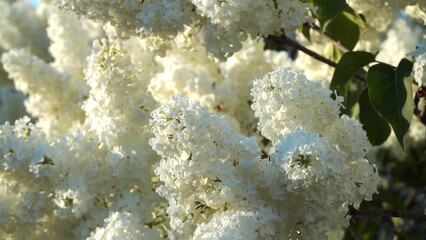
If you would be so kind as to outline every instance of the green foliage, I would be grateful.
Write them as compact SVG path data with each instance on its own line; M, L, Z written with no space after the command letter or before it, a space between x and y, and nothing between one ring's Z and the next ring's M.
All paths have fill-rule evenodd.
M302 26L298 29L299 33L302 33L305 38L310 42L311 42L310 31L310 26L306 24L302 24Z
M333 44L331 43L327 43L324 49L324 57L331 60L331 61L338 62L341 58L343 54L344 53Z
M341 109L341 115L345 114L351 117L356 118L358 118L357 117L359 113L359 99L364 87L366 85L358 80L352 81L351 79L350 86L347 93L347 97L345 98L343 103L345 107Z
M347 5L346 5L343 11L342 12L343 15L348 19L359 26L361 29L365 29L366 27L366 23L364 18Z
M343 96L346 100L349 84L351 79L354 73L355 73L359 70L364 66L374 61L376 57L372 54L367 52L358 51L356 52L348 52L344 54L338 63L333 75L330 87L331 90L336 90L338 95Z
M403 139L409 128L413 113L414 105L412 89L411 83L412 85L413 78L410 76L413 64L409 61L405 59L402 59L397 68L387 64L381 63L375 65L370 68L367 75L367 83L369 90L369 95L371 103L375 110L385 119L390 123L399 142L403 149L404 149Z
M349 49L352 50L355 46L359 39L360 35L360 28L357 23L356 23L347 16L351 16L351 12L345 10L336 15L333 19L328 22L323 26L323 30L326 32Z
M406 59L402 59L397 67L382 63L372 66L368 71L363 69L366 65L375 62L375 54L367 52L352 52L360 37L361 30L366 28L366 22L363 16L357 13L343 1L335 0L307 0L318 7L317 18L320 24L320 30L339 42L328 42L324 49L323 56L337 63L329 88L345 98L342 113L355 117L357 113L357 108L359 104L359 119L371 143L375 146L380 145L386 141L390 135L392 128L400 144L405 151L403 160L388 149L382 150L376 153L377 163L380 167L380 173L384 180L384 184L379 190L379 194L374 195L373 201L363 201L360 207L361 210L375 209L392 209L420 212L424 211L424 187L426 183L426 150L424 144L411 144L404 146L404 137L407 133L412 120L414 107L411 72L413 64ZM410 219L392 218L377 218L373 219L365 219L352 223L350 227L345 230L346 235L344 239L412 239L424 239L426 235L426 227L420 223ZM309 29L304 25L298 30L310 41ZM362 82L353 78L354 74L367 76L367 83ZM346 47L349 51L345 53L339 45Z
M332 19L345 8L346 5L345 0L309 0L308 2L312 3L316 6L318 7L316 18L320 21L321 26L322 26L328 21Z
M359 118L361 123L363 124L363 128L367 133L368 138L371 143L375 146L379 145L385 142L390 135L391 129L389 125L374 109L370 102L368 91L368 88L365 88L361 94L359 100L360 109Z

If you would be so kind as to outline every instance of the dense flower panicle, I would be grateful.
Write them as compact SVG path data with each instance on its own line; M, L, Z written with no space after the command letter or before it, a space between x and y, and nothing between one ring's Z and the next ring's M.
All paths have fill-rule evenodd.
M418 39L418 29L413 28L413 21L405 21L409 18L418 20L420 22L426 20L426 14L421 10L425 8L425 4L418 1L382 0L348 0L347 2L354 10L365 18L366 27L361 33L360 39L355 49L371 52L376 52L380 50L379 55L382 61L389 62L396 62L405 56L407 50L412 48L408 46ZM383 39L387 35L388 40ZM395 49L396 43L399 47Z
M249 239L266 239L273 236L288 236L293 239L310 239L314 236L322 239L327 231L336 230L347 225L348 221L341 220L349 203L359 204L363 199L370 199L379 182L377 172L364 158L363 142L354 142L348 147L340 141L330 142L328 138L307 132L299 127L294 130L289 130L284 136L279 134L269 159L260 159L260 153L254 141L238 135L229 127L224 119L208 112L208 109L186 99L181 94L170 98L158 109L152 112L152 120L154 137L150 141L151 146L163 158L155 172L164 184L157 189L158 193L169 201L168 213L171 217L171 229L168 234L172 239L187 238L195 239L216 238L227 236L245 236ZM365 136L365 132L358 133L357 125L344 117L343 124L351 134ZM243 225L232 226L237 222L242 221L248 224L249 216L255 216L258 220L250 224L263 224L251 226L251 231L245 230ZM233 211L235 221L228 221L229 211ZM344 128L337 124L333 131L340 131ZM248 211L248 215L239 213ZM208 230L213 228L219 231ZM342 121L337 118L336 122Z
M0 48L7 50L23 48L40 58L44 60L51 60L51 57L47 49L49 45L49 40L46 31L46 23L42 16L38 13L36 8L31 4L24 0L20 0L13 2L9 2L2 0L0 2L0 25L4 27L0 27Z
M31 120L27 117L15 122L15 126L11 126L8 122L0 127L0 152L1 156L0 181L7 184L2 185L0 201L0 222L1 226L0 231L0 236L4 238L11 235L16 238L28 238L30 233L33 239L51 238L53 233L45 233L36 227L36 223L47 228L53 227L51 219L42 219L46 215L52 215L52 208L46 207L50 200L48 196L50 189L45 187L49 185L49 180L44 177L34 182L34 171L30 171L30 167L42 166L51 170L52 167L47 158L47 154L51 148L48 143L46 136L39 128L36 128L27 123ZM16 231L16 225L18 225L21 231ZM14 201L9 206L5 205L11 201ZM63 228L63 233L70 232ZM7 192L7 196L2 195Z
M413 20L404 18L397 18L391 28L387 33L385 40L381 43L380 47L380 51L377 56L377 60L396 66L402 58L406 57L407 53L415 49L416 45L420 43L423 37L423 27L416 24Z
M288 68L278 66L275 70L264 75L262 79L256 79L253 83L253 88L251 93L253 97L253 101L252 108L255 112L256 117L260 117L258 127L264 136L272 141L277 141L279 133L284 135L295 130L298 126L304 126L307 131L319 133L320 134L328 128L329 124L337 120L343 98L338 96L334 101L331 97L332 91L328 89L325 81L309 81L304 75L293 72Z
M275 1L269 0L258 0L250 2L242 1L221 1L185 0L114 1L97 0L95 1L57 0L58 5L78 15L87 17L104 23L108 23L117 30L116 37L123 38L139 35L143 37L152 39L153 45L163 56L175 37L188 39L183 41L181 39L176 42L186 42L199 43L205 47L208 53L223 61L234 53L241 49L243 41L249 37L254 38L284 29L292 32L303 22L312 20L309 13L317 11L312 4L293 0L279 0ZM188 26L197 31L188 31ZM183 44L192 49L193 45Z
M279 142L275 147L275 152L271 154L272 166L280 173L275 181L278 187L272 190L274 200L284 196L288 197L286 205L299 205L300 212L290 211L291 208L282 207L282 213L288 214L296 222L301 221L306 226L312 223L319 223L318 225L302 230L303 226L299 231L303 232L307 231L311 234L316 231L323 234L325 231L336 230L347 225L348 221L341 221L341 214L345 212L348 204L354 203L359 204L363 199L370 200L372 195L376 190L379 179L376 169L371 167L363 158L356 161L348 158L348 154L340 149L338 145L331 144L328 139L315 133L309 133L300 127L286 136L280 136ZM300 213L305 211L310 213L305 215Z
M174 47L174 49L168 53L166 57L162 58L157 58L157 63L163 68L151 80L149 88L153 94L154 98L159 102L163 102L169 97L178 93L182 93L191 98L200 101L201 104L207 106L212 109L219 105L219 102L216 95L218 93L222 94L220 90L216 90L216 88L220 88L223 78L218 70L219 66L208 58L204 51L190 52L191 51L180 50ZM236 98L235 96L234 99L226 104L235 104ZM236 91L236 89L228 89L228 94ZM225 106L222 104L221 108L225 110Z
M411 5L406 7L404 10L405 13L412 18L417 20L424 25L426 24L426 9L421 7L420 4L415 4L417 5Z
M93 141L93 136L87 133L69 134L48 139L41 129L36 127L29 123L30 118L23 118L11 126L7 123L0 129L0 142L1 164L0 178L10 183L5 190L10 196L6 198L0 198L0 206L6 205L9 200L15 199L16 208L0 208L2 217L0 221L8 226L0 230L0 236L4 237L13 234L17 237L27 238L30 233L32 239L60 239L67 238L84 239L89 236L91 231L97 227L102 225L103 219L108 217L109 212L124 210L132 213L137 220L134 224L153 221L151 214L151 204L155 202L161 202L158 196L151 191L151 184L152 171L148 154L127 155L118 149L109 149L101 146L99 142ZM158 232L139 225L131 234L137 234L142 231L158 237ZM21 229L20 234L16 233L14 225L18 225L17 220ZM50 229L47 233L44 229Z
M72 12L80 16L85 16L89 18L105 24L109 24L116 29L116 37L121 38L127 38L131 36L136 36L140 35L144 37L148 37L158 39L153 41L158 41L163 42L156 46L157 50L163 55L165 54L165 49L169 47L169 43L178 33L184 31L184 25L190 25L193 21L193 16L196 16L195 11L192 11L193 7L191 3L187 0L165 0L155 1L151 0L147 1L111 1L101 0L91 1L57 0L56 3L63 8Z
M86 76L86 80L91 89L88 98L83 107L86 113L87 119L86 125L106 144L110 146L129 145L129 143L140 143L144 142L140 135L148 131L147 127L149 119L149 113L157 106L151 94L147 92L148 76L150 69L146 69L140 62L132 62L130 57L121 46L120 42L114 42L108 43L105 39L100 42L95 40L94 45L97 51L88 58L88 66L85 72Z
M229 57L242 47L241 42L245 40L249 37L254 38L258 36L268 35L272 32L281 30L292 31L298 28L302 22L310 21L309 11L315 12L316 10L312 4L293 0L289 1L280 0L276 1L268 0L258 0L249 2L242 0L219 1L197 0L192 0L197 12L202 16L208 19L207 25L204 29L203 35L207 43L206 47L208 52L216 53L220 57Z
M2 55L2 62L6 71L8 72L10 78L14 80L16 88L26 94L29 94L29 98L25 102L26 110L34 116L39 118L37 124L43 128L49 135L53 133L63 134L72 126L74 122L80 122L84 121L84 114L81 105L87 92L87 86L80 83L69 74L60 72L55 68L42 60L22 49L20 50L12 50Z
M263 174L262 170L263 166L260 160L260 151L257 146L254 138L247 138L238 134L229 126L224 118L210 113L207 107L203 107L198 103L189 101L181 95L171 97L159 108L152 112L153 131L155 138L150 139L150 143L154 150L163 158L155 172L165 185L158 188L158 193L169 201L168 213L171 217L172 236L179 236L189 239L198 224L207 223L219 212L235 209L256 209L262 202L255 196L257 192L256 185L260 184L258 179Z
M104 228L97 227L96 229L87 240L104 240L127 239L142 239L151 240L161 239L157 232L143 225L138 218L134 216L128 212L110 212L109 216L105 220Z
M198 51L191 51L179 49L175 45L167 54L164 58L156 57L154 66L149 66L153 75L149 84L149 88L157 102L163 102L169 97L178 93L182 93L191 99L199 101L203 105L208 106L211 112L219 114L225 115L235 130L247 136L252 136L256 129L256 120L250 106L252 98L250 94L253 78L262 76L267 72L273 70L274 66L283 62L289 65L292 63L286 52L264 51L264 45L262 41L257 41L249 40L244 42L242 49L231 57L225 62L216 62L212 61L201 47ZM125 47L129 41L125 41L123 46Z
M89 57L89 66L86 71L86 81L92 89L84 106L91 107L84 124L76 130L75 135L53 136L49 143L44 136L41 147L22 140L22 136L12 137L15 130L0 134L10 141L15 140L14 145L2 145L5 155L4 169L9 171L24 158L26 162L10 176L19 177L18 172L29 173L28 182L33 184L21 190L34 189L26 192L34 196L21 204L33 205L35 212L42 211L42 213L30 218L24 212L15 219L28 219L25 223L30 227L38 226L34 239L70 238L83 239L89 236L91 231L102 224L103 219L108 217L110 211L128 210L139 220L135 224L154 222L151 212L154 202L161 204L160 197L151 190L153 173L152 166L158 160L148 145L149 131L148 125L149 112L154 108L156 103L147 91L146 69L136 62L132 62L129 56L114 44L110 46L104 42L95 46L101 50ZM67 89L66 93L71 95L78 91L69 87L86 87L84 82L77 83L69 74L61 73L49 65L22 51L13 51L3 56L6 69L14 74L14 78L18 86L33 97L40 91L44 97L60 97L49 93L50 88L55 87ZM83 97L80 102L64 101L60 103L80 108L83 103ZM28 133L43 137L43 130L29 127ZM109 123L116 128L102 128L99 132L95 126L99 123ZM146 232L148 228L139 226L130 230L135 230L135 239L140 238L139 230ZM49 235L41 234L43 229L56 229ZM53 91L63 99L67 99L68 95ZM54 222L63 223L62 227L52 226ZM28 129L18 122L17 129ZM146 236L158 236L158 230ZM55 237L61 230L64 237ZM24 81L37 76L36 81ZM39 223L44 216L43 224ZM58 111L64 115L66 111ZM13 159L9 155L19 157ZM62 231L63 227L67 227L66 231ZM43 75L33 72L40 71ZM59 101L49 101L53 104ZM53 114L44 112L48 116ZM162 226L152 225L157 228ZM156 224L162 223L156 220ZM70 228L66 224L74 226Z
M250 93L253 86L253 80L258 77L262 76L266 73L273 70L276 65L284 64L285 65L292 65L292 62L285 51L277 52L276 51L264 50L264 43L261 41L248 40L243 43L242 49L224 62L220 63L220 72L224 78L223 88L217 90L220 95L219 99L221 100L220 106L228 111L239 122L242 133L247 136L251 136L256 131L257 119L255 119L254 114L250 106L252 99ZM223 90L232 88L227 85L235 86L231 95ZM236 98L237 101L231 101L231 98ZM219 90L224 92L220 94Z
M193 239L203 239L207 240L212 239L245 239L249 240L260 239L273 231L273 226L268 227L272 229L259 229L264 223L269 221L275 217L272 215L264 214L245 211L226 211L215 214L209 222L200 224L195 231Z
M376 6L385 8L389 10L402 9L406 6L411 5L417 4L419 2L415 0L347 0L348 4L354 7L361 6L365 4L375 5Z
M327 231L348 225L348 221L341 221L341 214L345 212L345 207L351 203L359 204L363 199L370 200L376 191L380 180L376 169L369 164L365 157L371 146L361 124L345 115L339 118L341 98L337 95L335 101L331 97L332 92L320 82L306 80L304 76L293 72L283 67L279 67L267 74L261 79L255 79L252 94L254 98L252 107L259 118L258 126L264 136L273 141L275 150L271 149L272 168L281 173L279 178L273 182L278 182L278 187L271 191L273 199L284 198L289 206L299 204L300 211L292 211L284 207L280 211L291 219L297 219L304 224L295 225L285 230L296 239L296 232L300 232L307 238L314 236L322 236ZM302 212L310 212L304 216Z
M407 54L411 56L412 56L415 62L414 63L412 75L413 75L419 87L422 86L426 86L426 74L424 74L424 68L426 64L426 40L424 37L422 41L422 42L416 46L416 50L409 53Z
M48 18L48 24L47 33L51 43L49 47L49 51L55 60L52 65L60 72L68 72L76 79L80 81L84 81L84 75L83 71L86 66L86 57L90 55L92 42L93 40L91 35L95 35L94 37L100 37L96 36L100 31L95 31L100 27L87 20L79 20L75 17L64 11L62 11L50 5L47 11L49 13Z
M327 81L311 81L307 79L329 80L331 73L327 66L318 64L302 56L291 56L286 52L267 51L260 37L285 31L288 35L303 23L312 21L317 9L309 2L295 0L214 1L200 0L43 0L39 10L28 13L24 9L35 9L23 0L0 0L0 22L10 27L0 29L0 51L2 63L0 67L0 122L17 118L25 98L26 111L35 118L26 117L0 126L0 239L260 239L325 239L350 224L344 217L349 204L359 205L363 200L371 200L380 182L377 169L366 160L366 155L372 147L360 122L345 115L340 116L343 99L327 88ZM409 21L398 19L382 46L383 56L393 63L396 58L385 54L401 56L413 48L422 31ZM389 11L365 33L367 39L358 48L378 48L380 30L387 29L396 14ZM410 55L415 62L413 74L419 83L424 82L424 42ZM377 5L370 0L364 0L362 4L350 3L367 16L388 3L384 0ZM424 127L413 121L406 141L425 141ZM312 44L296 36L298 41L317 51L323 51L324 43L312 32ZM415 34L399 49L391 50L400 32Z
M300 23L306 20L307 11L314 7L310 4L292 0L288 1L279 0L274 2L269 0L263 1L255 1L249 2L242 0L230 0L218 2L205 0L191 0L196 7L201 16L208 17L212 23L228 28L235 24L235 29L244 29L247 33L264 35L281 27L290 31L298 28ZM279 19L286 19L280 23Z

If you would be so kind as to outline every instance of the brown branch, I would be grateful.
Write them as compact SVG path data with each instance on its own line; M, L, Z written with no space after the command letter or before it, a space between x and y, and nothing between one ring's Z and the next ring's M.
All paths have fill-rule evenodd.
M420 98L422 98L426 97L426 87L420 87L416 93L415 95L414 102L414 114L418 119L421 122L425 125L426 125L426 100L425 103L423 104L423 108L422 110L418 108L418 104L420 100Z
M387 218L396 217L403 218L412 219L420 221L426 221L426 215L423 213L405 211L395 210L359 210L355 209L351 204L348 208L347 215L351 216L351 221L356 222L364 218L389 217Z
M315 59L335 68L337 67L337 63L326 58L322 56L317 53L312 51L301 45L297 42L289 38L284 34L280 35L268 35L267 39L272 41L277 44L281 44L289 46L301 51ZM366 77L358 74L354 74L353 77L365 83L366 81Z
M348 52L352 51L352 50L348 48L348 47L338 40L336 39L332 36L326 32L322 32L320 28L320 27L313 23L312 25L305 23L304 25L308 26L314 30L315 31L323 35L324 37L325 38L338 48L344 52Z

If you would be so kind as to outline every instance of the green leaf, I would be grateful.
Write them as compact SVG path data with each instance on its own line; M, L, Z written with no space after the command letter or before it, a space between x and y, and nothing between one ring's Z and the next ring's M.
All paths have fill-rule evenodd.
M352 77L354 73L355 73L364 66L374 61L375 61L375 56L367 52L358 51L354 52L348 52L343 55L338 63L333 75L330 86L330 89L337 92L337 95L344 97L346 102L349 84Z
M324 26L325 33L326 32L338 41L344 45L351 50L354 48L359 39L360 35L360 27L346 16L348 15L343 13L345 12L341 12Z
M375 146L380 145L387 140L391 132L391 129L389 125L386 120L381 117L374 109L370 102L368 91L368 88L365 88L361 94L359 100L360 110L359 117L360 121L363 125L363 129L367 132L367 136L370 142Z
M341 58L343 54L344 53L333 44L331 43L327 43L324 49L324 57L331 60L335 62L338 62Z
M308 2L312 3L313 4L318 7L316 18L318 19L322 27L326 21L332 19L344 9L346 5L345 0L309 0Z
M403 58L396 69L390 65L382 63L377 64L371 67L367 75L367 83L369 90L369 95L371 103L375 110L385 119L390 123L397 138L402 148L404 149L403 139L409 128L413 113L414 105L412 89L411 85L413 80L411 73L413 63Z
M310 31L310 29L309 25L306 24L302 24L300 28L298 29L299 33L302 33L305 38L310 42L311 42Z
M364 83L363 83L358 80L352 81L352 77L350 84L350 85L354 85L353 87L349 87L347 94L347 96L344 100L343 104L344 104L345 108L342 108L341 111L340 116L345 114L353 118L357 117L359 113L359 99L361 93L362 93L364 86L365 88Z
M351 21L356 24L363 29L367 28L366 27L366 23L364 18L353 10L352 8L347 5L346 6L342 13Z

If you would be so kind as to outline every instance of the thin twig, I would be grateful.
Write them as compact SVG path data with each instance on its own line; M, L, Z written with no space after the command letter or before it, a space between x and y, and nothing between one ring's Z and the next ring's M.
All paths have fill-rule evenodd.
M268 39L272 40L276 43L290 46L307 54L313 58L318 60L332 67L337 67L337 63L334 62L312 51L301 45L295 41L289 38L283 34L284 35L271 35L267 37Z
M301 51L315 59L335 68L337 67L337 63L326 58L312 51L301 45L297 42L287 37L287 36L283 34L281 35L271 35L266 38L273 41L278 45L279 44L280 44L289 46ZM365 83L366 81L366 77L358 74L354 74L353 77Z
M412 219L420 221L426 221L426 215L423 213L405 211L395 210L359 210L355 209L351 204L348 208L348 210L347 215L351 216L351 221L356 222L364 218L386 217L396 217L403 218Z
M344 44L326 32L322 32L320 28L320 27L313 23L311 24L305 23L304 25L308 26L314 30L315 31L323 35L324 37L325 38L338 48L344 52L350 52L351 50Z

